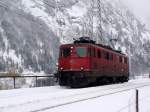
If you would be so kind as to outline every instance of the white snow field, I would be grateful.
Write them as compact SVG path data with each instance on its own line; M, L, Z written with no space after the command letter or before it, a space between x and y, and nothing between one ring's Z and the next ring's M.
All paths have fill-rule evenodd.
M133 80L126 83L120 84L107 85L103 86L84 88L77 89L73 89L57 86L52 87L34 88L24 89L4 90L0 91L0 112L135 112L135 91L137 87L139 91L139 112L150 112L150 80L148 79L141 79L139 80Z

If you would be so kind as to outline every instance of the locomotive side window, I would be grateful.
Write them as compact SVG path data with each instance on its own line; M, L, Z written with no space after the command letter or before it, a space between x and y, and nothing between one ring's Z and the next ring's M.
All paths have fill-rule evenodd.
M106 59L109 60L109 53L107 51L106 55Z
M104 51L102 52L103 54L102 55L104 59L112 61L113 59L113 54L112 54L108 52ZM99 52L98 51L98 53L99 53ZM101 52L100 51L100 53L101 53ZM101 57L101 54L100 55Z
M101 52L102 51L98 50L97 55L98 58L101 58Z
M103 58L107 60L109 60L109 52L103 51Z
M88 48L88 57L91 57L91 48Z
M106 54L105 50L104 52L103 50L103 58L106 59L107 59L106 56L107 58Z
M93 52L94 50L94 56L92 57L96 57L96 49L94 47Z
M113 54L110 54L110 60L113 60Z
M61 57L67 58L66 57L70 56L70 49L68 48L62 48L61 51Z
M121 55L119 58L119 62L122 63L123 61Z
M92 57L96 57L96 50L97 49L93 48L91 50L91 55Z
M125 64L127 64L127 58L124 58Z
M82 47L77 47L76 49L75 47L75 52L78 57L86 57L86 48Z

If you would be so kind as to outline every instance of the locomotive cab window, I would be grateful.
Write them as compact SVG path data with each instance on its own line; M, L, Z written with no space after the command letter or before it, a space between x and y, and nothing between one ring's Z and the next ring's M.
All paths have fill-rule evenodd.
M75 49L75 54L79 57L86 57L87 55L86 56L87 52L86 54L86 48L82 47L78 47L76 48Z
M61 57L67 58L66 57L70 56L70 49L68 48L62 48L61 51Z

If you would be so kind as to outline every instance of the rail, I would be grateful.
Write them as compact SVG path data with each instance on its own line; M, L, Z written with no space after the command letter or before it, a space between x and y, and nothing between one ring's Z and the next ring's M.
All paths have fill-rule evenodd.
M16 88L20 88L18 87L17 86L17 82L16 84L18 78L19 79L24 79L24 82L23 84L20 83L22 81L19 81L19 83L20 85L25 85L26 84L25 81L28 81L25 79L29 78L33 81L30 82L30 85L34 84L33 85L32 87L36 87L47 86L53 86L56 81L55 77L53 75L47 76L35 76L31 75L33 76L0 76L0 82L5 81L4 79L9 79L13 79L13 84L10 85L12 86L13 85L14 90ZM9 82L11 80L7 81Z
M137 90L144 87L149 86L150 86L150 84L144 84L144 85L132 87L130 88L124 88L120 90L115 91L108 93L104 94L91 97L87 98L79 99L73 100L75 101L70 101L60 104L56 104L56 105L43 108L31 111L29 112L37 112L46 111L54 108L58 108L64 106L76 103L85 101L94 99L102 97L111 95L119 93L125 92L136 89ZM126 107L122 109L119 111L120 112L126 108Z

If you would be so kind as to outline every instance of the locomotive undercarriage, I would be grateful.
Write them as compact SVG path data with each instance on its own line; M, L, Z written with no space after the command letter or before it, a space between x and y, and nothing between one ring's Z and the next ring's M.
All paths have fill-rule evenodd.
M87 77L89 73L87 72L88 73L83 72L85 73L81 72L62 72L60 73L59 74L59 82L60 86L69 86L73 88L85 87L86 86L89 84L91 80Z
M117 83L126 82L128 81L128 77L126 76L119 76L113 77L106 75L99 75L95 73L91 72L79 71L81 72L75 72L71 71L73 72L67 71L69 72L62 72L58 73L58 77L60 86L68 86L72 88L77 88L91 86L108 84Z

